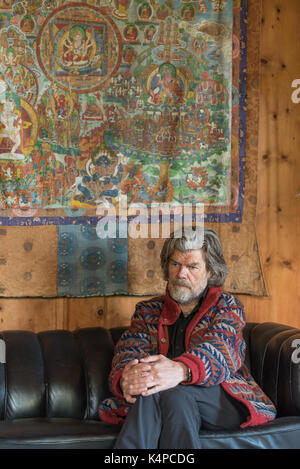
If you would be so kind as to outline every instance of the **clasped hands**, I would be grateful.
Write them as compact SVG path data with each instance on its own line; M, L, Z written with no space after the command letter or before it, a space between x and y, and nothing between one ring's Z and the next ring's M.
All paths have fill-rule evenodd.
M128 403L135 403L137 395L147 396L176 386L181 382L186 380L187 367L183 362L171 360L162 355L150 355L139 360L135 359L130 362L125 366L121 377L120 384L122 390L125 398Z

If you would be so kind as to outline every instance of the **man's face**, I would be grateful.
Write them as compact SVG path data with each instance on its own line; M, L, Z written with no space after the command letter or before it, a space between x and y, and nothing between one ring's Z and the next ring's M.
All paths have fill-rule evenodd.
M207 286L207 282L210 275L207 271L206 268L203 250L193 250L184 253L176 249L175 249L169 260L169 266L168 287L170 295L174 300L180 304L188 304L196 301Z

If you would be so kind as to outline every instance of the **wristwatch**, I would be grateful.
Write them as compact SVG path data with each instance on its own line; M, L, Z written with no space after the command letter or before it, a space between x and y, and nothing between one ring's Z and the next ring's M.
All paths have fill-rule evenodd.
M184 381L187 382L187 383L192 381L192 373L190 368L188 366L187 368L187 379Z

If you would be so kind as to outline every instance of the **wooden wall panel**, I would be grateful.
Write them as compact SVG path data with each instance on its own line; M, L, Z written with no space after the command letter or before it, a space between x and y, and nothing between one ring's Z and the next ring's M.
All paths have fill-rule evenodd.
M79 327L85 327L102 326L107 328L128 325L136 303L146 297L113 296L115 297L84 298L80 299L65 299L64 318L64 326L66 329L73 330Z
M150 297L139 297L133 296L129 297L123 296L125 297L112 297L107 299L107 308L106 313L109 320L110 327L123 326L128 325L131 317L134 311L136 303L144 300Z
M14 299L0 298L0 330L31 330L36 332L44 330L59 329L64 328L64 313L63 300L35 298L29 299Z
M240 296L246 308L248 320L259 321L276 321L300 327L300 313L299 309L300 291L300 198L295 195L300 185L300 157L299 153L300 143L300 104L293 104L291 97L293 90L291 86L293 80L300 78L299 47L300 41L300 2L296 0L263 0L263 9L261 33L261 67L258 184L257 232L264 274L269 294L267 298Z
M65 299L64 318L64 327L69 330L73 330L79 327L90 327L97 326L108 327L107 317L105 313L105 298L101 297L97 297L95 298L79 298Z
M240 295L240 299L244 303L248 321L276 321L300 327L300 314L299 309L300 295L300 197L296 197L296 191L300 186L300 132L300 104L294 104L291 99L293 90L291 86L293 80L300 79L299 47L300 41L300 0L262 0L263 9L261 29L260 121L259 134L257 232L262 264L269 296L264 298ZM36 331L46 329L86 327L101 325L108 327L128 324L136 303L144 298L138 297L116 297L81 299L0 299L0 329L15 329L22 328Z

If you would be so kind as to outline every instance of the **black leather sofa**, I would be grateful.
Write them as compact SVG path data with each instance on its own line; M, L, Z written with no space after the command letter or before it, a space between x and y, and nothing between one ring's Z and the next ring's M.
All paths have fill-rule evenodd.
M109 395L107 380L115 343L124 328L116 328L109 330L99 327L75 330L73 333L65 330L45 331L36 334L28 331L3 331L0 335L0 354L2 358L0 366L0 449L108 449L112 448L120 426L99 422L97 410L99 401ZM254 377L274 402L278 410L278 416L273 422L260 426L234 431L217 433L206 431L201 432L201 441L204 449L300 449L300 362L300 330L288 326L275 323L247 323L244 334L248 345L246 360Z

